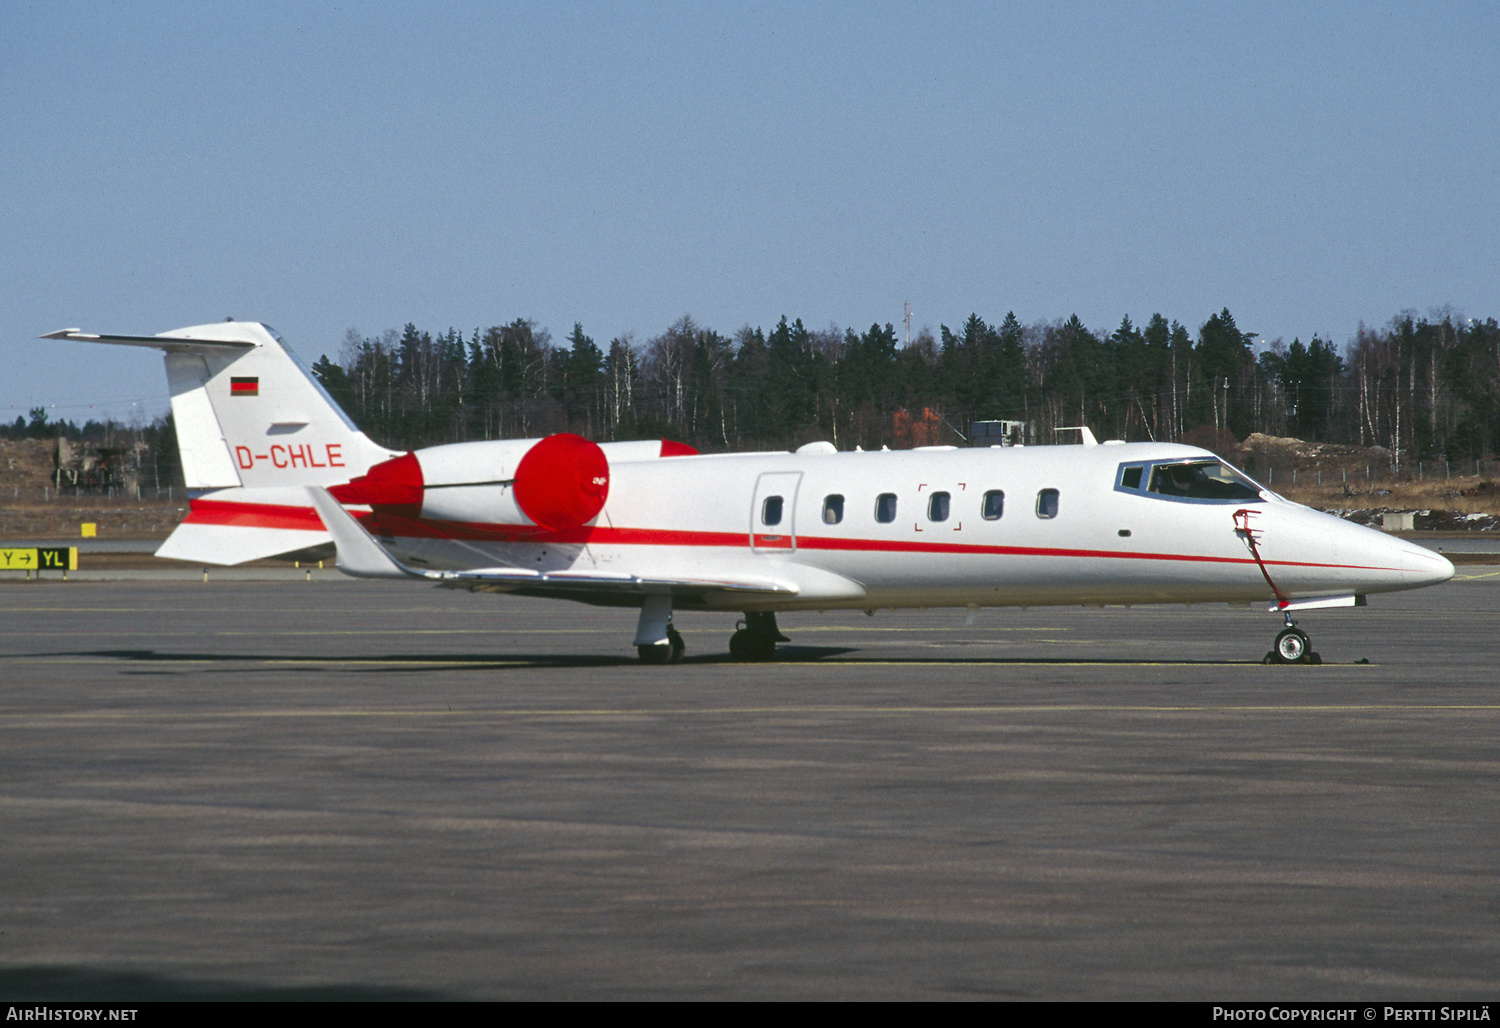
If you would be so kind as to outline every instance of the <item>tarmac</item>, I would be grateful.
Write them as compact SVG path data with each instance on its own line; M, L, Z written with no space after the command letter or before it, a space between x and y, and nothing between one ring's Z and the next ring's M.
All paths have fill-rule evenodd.
M679 614L689 658L678 667L645 667L633 659L634 612L343 578L331 570L274 568L227 572L0 580L0 862L0 998L23 1001L99 999L836 999L1493 1000L1500 968L1500 567L1475 565L1437 589L1372 597L1367 608L1309 612L1301 621L1324 665L1262 666L1280 619L1259 607L988 610L782 616L790 643L772 665L728 660L729 616Z

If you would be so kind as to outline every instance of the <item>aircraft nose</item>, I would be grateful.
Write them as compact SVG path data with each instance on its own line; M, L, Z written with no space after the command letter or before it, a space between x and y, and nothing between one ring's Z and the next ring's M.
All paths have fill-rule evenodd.
M1340 521L1335 533L1341 558L1347 566L1360 568L1348 582L1356 593L1404 590L1439 584L1453 578L1454 565L1441 554L1417 543L1373 529Z
M1400 567L1414 587L1439 584L1452 578L1455 572L1454 566L1449 559L1441 554L1422 546L1402 541L1400 552Z

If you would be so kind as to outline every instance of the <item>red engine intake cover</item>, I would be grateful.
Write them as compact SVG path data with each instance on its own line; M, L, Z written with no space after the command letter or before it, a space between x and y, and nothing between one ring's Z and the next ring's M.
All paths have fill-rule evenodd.
M598 445L577 435L557 434L542 439L523 455L516 469L513 487L516 501L522 512L536 524L555 531L579 527L594 518L602 508L607 498L609 486L608 460Z
M401 456L373 465L366 473L344 484L331 487L327 491L343 504L365 504L375 507L393 508L410 517L418 516L423 500L424 480L419 460L412 451Z

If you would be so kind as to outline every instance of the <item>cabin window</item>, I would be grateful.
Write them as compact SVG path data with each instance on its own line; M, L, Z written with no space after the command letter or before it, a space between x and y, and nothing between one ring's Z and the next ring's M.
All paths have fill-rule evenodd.
M783 508L783 498L779 496L769 496L763 501L762 514L762 524L768 526L779 525L782 518Z
M981 514L985 520L995 520L1000 519L1003 513L1004 501L1004 492L999 490L990 490L983 494Z
M933 522L942 522L947 520L949 516L951 496L948 492L936 492L931 494L928 506L928 519Z
M1050 488L1039 491L1036 504L1036 513L1038 518L1049 519L1057 516L1059 507L1059 490Z
M884 523L890 523L895 520L897 512L897 495L890 493L884 493L877 497L875 508L875 517L877 522Z
M839 494L832 494L825 497L823 504L822 519L825 524L833 525L838 524L842 521L844 512L844 497Z

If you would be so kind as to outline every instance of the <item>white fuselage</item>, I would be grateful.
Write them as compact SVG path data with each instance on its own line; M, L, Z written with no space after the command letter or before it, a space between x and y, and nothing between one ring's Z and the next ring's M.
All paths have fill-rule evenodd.
M592 524L553 533L520 522L501 485L429 492L419 519L369 521L393 554L423 569L515 568L540 572L579 571L662 579L745 578L785 582L796 591L786 595L680 597L677 605L752 610L933 606L1169 603L1274 600L1268 574L1285 599L1362 594L1431 585L1452 575L1451 564L1429 550L1294 504L1266 490L1251 499L1185 499L1119 487L1122 466L1213 458L1203 450L1171 444L1102 445L829 453L766 453L677 457L612 463L608 500ZM1264 567L1258 564L1234 516L1248 509ZM769 506L781 508L775 524L764 524Z

